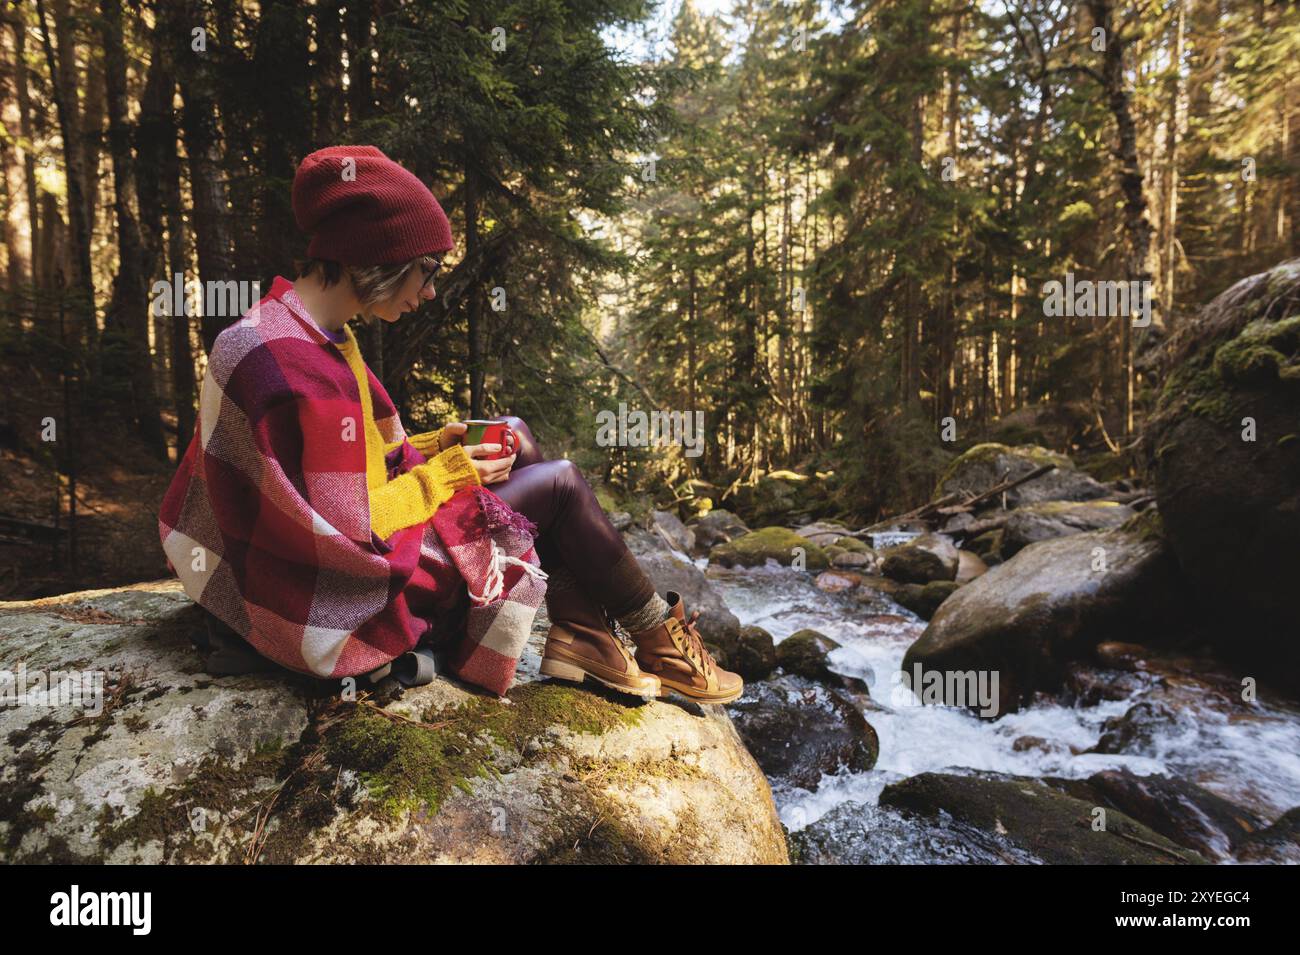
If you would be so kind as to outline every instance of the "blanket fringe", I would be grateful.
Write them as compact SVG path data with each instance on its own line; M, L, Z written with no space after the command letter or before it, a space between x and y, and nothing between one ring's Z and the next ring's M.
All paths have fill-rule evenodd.
M485 515L489 528L494 529L506 526L512 527L534 539L538 536L538 526L524 515L516 511L488 489L480 487L474 489Z

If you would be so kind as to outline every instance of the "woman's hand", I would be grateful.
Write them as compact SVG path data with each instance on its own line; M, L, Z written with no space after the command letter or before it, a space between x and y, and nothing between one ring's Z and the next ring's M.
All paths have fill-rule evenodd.
M468 427L464 422L447 422L439 432L438 439L438 448L439 452L445 451L454 444L460 442Z
M466 446L465 451L472 460L473 465L478 472L480 480L483 485L489 485L506 480L517 456L517 451L507 457L494 460L478 460L497 453L503 448L499 443L486 443L484 444Z

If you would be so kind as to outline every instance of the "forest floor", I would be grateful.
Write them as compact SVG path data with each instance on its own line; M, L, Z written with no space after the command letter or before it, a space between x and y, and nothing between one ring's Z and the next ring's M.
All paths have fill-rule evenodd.
M31 454L23 445L0 447L0 515L41 524L53 524L58 497L62 533L55 538L22 539L9 528L0 529L0 599L17 600L53 595L74 590L109 587L170 576L156 530L161 501L176 467L173 463L153 460L134 436L111 425L84 429L79 444L83 451L78 460L76 556L75 566L69 555L67 475L57 476L49 456ZM93 441L95 454L83 453Z

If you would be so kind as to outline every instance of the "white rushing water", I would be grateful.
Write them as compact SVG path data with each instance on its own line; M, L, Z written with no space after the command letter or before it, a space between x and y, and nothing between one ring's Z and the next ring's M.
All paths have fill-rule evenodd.
M1255 704L1247 720L1217 704L1215 694L1190 691L1190 701L1177 720L1154 736L1145 755L1110 755L1080 752L1097 744L1105 720L1125 714L1139 695L1083 707L1044 701L994 721L983 720L961 708L901 704L916 697L895 683L905 651L923 632L926 622L890 603L885 612L815 588L812 575L783 568L770 561L767 567L740 571L709 568L710 581L743 625L756 625L770 632L777 643L802 628L813 628L843 645L829 659L834 671L861 678L870 686L872 699L889 710L865 714L879 736L879 758L873 771L824 775L815 793L773 781L773 792L782 821L792 830L801 829L847 801L874 808L884 785L919 773L960 767L1030 776L1086 777L1100 770L1125 767L1138 776L1158 773L1194 782L1261 815L1270 823L1300 801L1300 712L1282 705ZM1023 737L1039 737L1041 744L1014 746Z

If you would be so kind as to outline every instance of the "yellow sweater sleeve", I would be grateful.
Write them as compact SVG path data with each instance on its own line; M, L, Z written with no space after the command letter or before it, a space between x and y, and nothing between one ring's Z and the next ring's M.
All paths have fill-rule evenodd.
M398 530L423 523L431 518L439 506L464 486L482 485L479 475L463 445L457 443L443 452L390 481L370 490L371 527L381 539L386 539ZM433 445L436 450L436 432Z
M439 454L438 441L441 430L436 430L407 436L408 441L427 458L431 459Z

